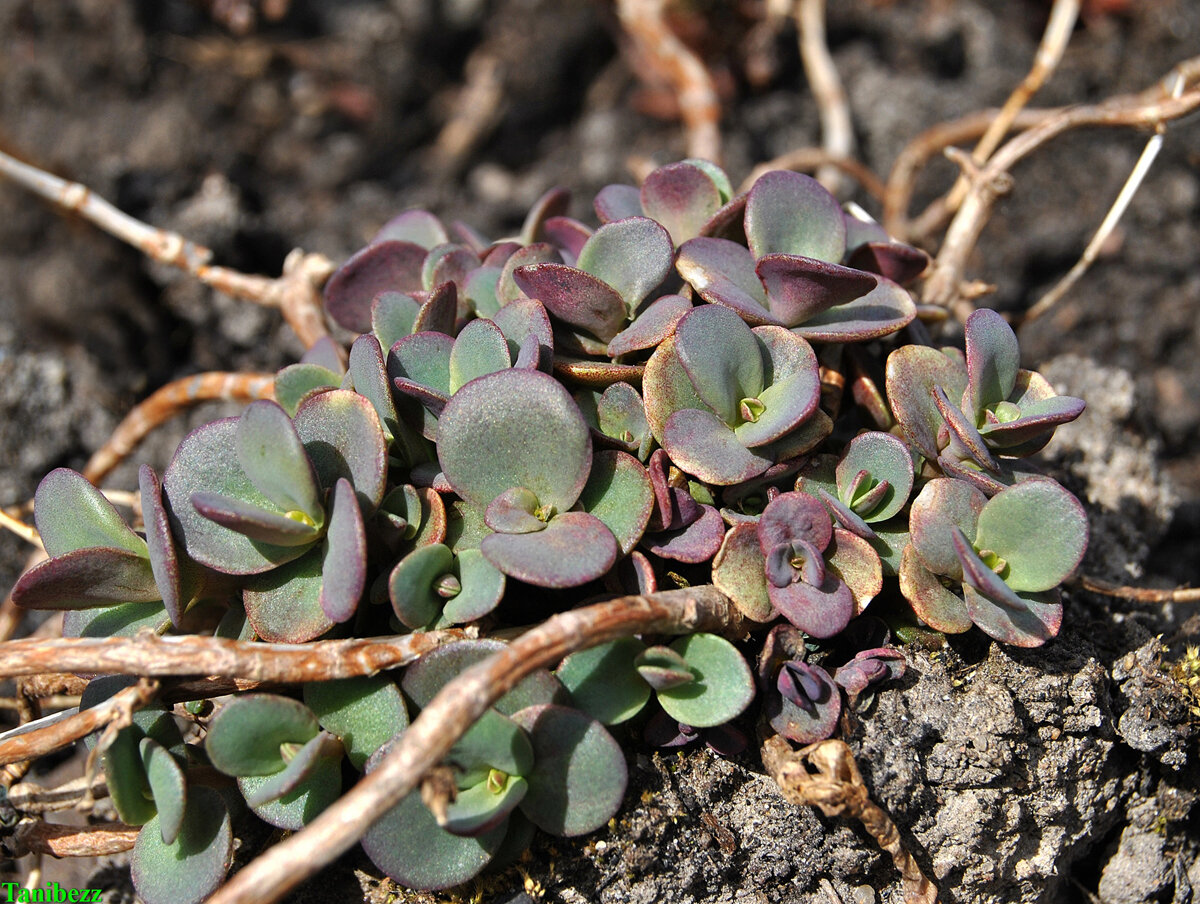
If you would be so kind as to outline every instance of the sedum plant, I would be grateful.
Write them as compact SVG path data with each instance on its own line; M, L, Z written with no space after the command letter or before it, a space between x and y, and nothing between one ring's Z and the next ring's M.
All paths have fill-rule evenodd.
M66 610L66 634L197 633L288 644L469 626L480 638L447 645L390 674L229 696L197 724L198 743L184 746L174 717L159 709L140 712L103 754L119 815L140 830L133 877L148 904L198 899L220 883L231 854L230 818L246 810L282 831L301 829L341 795L346 777L372 769L443 686L505 645L492 632L527 625L601 594L645 593L690 583L713 583L744 616L748 636L625 637L569 654L553 672L537 671L502 698L454 746L435 785L407 796L366 834L362 847L379 868L408 888L445 889L519 856L536 830L569 837L600 829L619 810L626 783L624 743L678 746L699 739L730 755L742 748L752 712L796 744L823 739L885 683L904 678L904 656L873 611L893 619L903 600L929 628L952 635L976 626L1001 643L1030 647L1051 641L1063 618L1059 587L1081 561L1088 530L1080 503L1027 461L1081 406L1020 365L1016 337L998 314L980 309L967 320L965 352L909 343L917 308L907 290L928 260L801 174L770 172L739 197L720 168L692 159L654 171L640 189L609 185L596 197L597 228L567 218L564 192L544 195L516 235L495 242L420 210L400 213L327 281L326 310L357 337L346 351L325 338L276 376L273 397L189 433L160 477L147 466L139 474L142 523L137 531L78 473L57 469L37 489L36 519L49 559L22 576L12 594L20 607ZM849 342L856 362L873 361L887 377L843 405L821 369L834 369Z

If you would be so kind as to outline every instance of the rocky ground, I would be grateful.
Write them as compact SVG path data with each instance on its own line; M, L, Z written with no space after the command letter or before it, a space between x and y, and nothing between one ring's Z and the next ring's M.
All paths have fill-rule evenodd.
M0 0L0 148L89 185L130 213L214 247L220 263L272 275L293 246L345 258L394 212L418 204L496 235L516 227L529 203L553 184L574 190L573 215L590 219L590 197L605 183L627 180L630 155L668 162L685 154L679 123L638 112L662 107L661 96L640 84L621 52L613 8L599 0L295 0L286 18L237 38L189 0ZM1061 638L1039 651L1013 652L968 635L939 650L913 650L910 675L860 712L849 738L868 785L946 901L1191 902L1200 891L1200 786L1194 721L1167 674L1187 641L1200 642L1200 627L1184 607L1140 606L1072 592ZM1087 398L1089 409L1047 452L1062 479L1088 503L1095 537L1083 570L1096 578L1161 586L1195 581L1200 548L1200 132L1194 120L1170 128L1164 150L1103 257L1054 312L1021 332L1024 354L1064 391ZM47 469L82 465L133 403L172 378L208 369L271 370L295 358L299 346L275 314L217 296L7 185L0 188L0 504L25 500ZM729 762L702 751L664 760L631 748L633 787L613 826L577 844L540 842L527 863L464 894L482 901L841 902L901 901L893 866L863 831L782 802L753 755ZM1029 67L1050 4L1031 0L855 0L829 4L829 43L848 92L861 160L885 174L902 148L926 127L1001 102ZM1142 149L1145 135L1093 131L1060 138L1015 169L1016 188L985 232L968 274L997 285L991 304L1009 312L1029 306L1074 263ZM736 184L759 161L819 141L819 122L789 30L769 43L775 67L754 78L768 56L746 38L747 4L681 3L726 87L725 162ZM1093 3L1038 104L1084 103L1147 87L1200 46L1200 8L1187 0ZM471 142L451 148L442 129L459 109L463 81L490 64L494 90ZM337 876L304 893L312 900L386 899L397 892L352 858ZM138 458L163 467L189 418L146 443ZM0 588L14 581L25 554L15 537L0 535ZM954 168L937 160L918 183L917 206L946 188ZM135 484L128 466L111 477L113 487ZM194 424L219 413L211 407L188 416ZM120 869L103 873L119 897Z

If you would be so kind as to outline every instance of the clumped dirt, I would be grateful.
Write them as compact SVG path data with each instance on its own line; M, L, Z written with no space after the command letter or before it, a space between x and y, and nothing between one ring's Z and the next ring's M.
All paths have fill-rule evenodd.
M590 220L590 197L607 182L628 181L631 155L666 163L685 155L679 123L638 112L663 109L663 93L639 82L622 53L613 7L599 0L294 0L286 18L237 38L213 22L204 4L187 0L8 0L0 5L0 147L93 188L135 216L212 246L220 263L273 276L293 246L344 259L396 210L419 205L497 236L517 227L529 203L553 184L573 189L572 214ZM1200 627L1182 607L1145 607L1071 593L1061 638L1040 651L1012 652L967 635L939 651L913 650L910 676L859 712L848 735L867 782L947 901L1189 901L1200 886L1195 725L1166 672ZM1053 313L1021 331L1024 354L1063 390L1087 398L1090 411L1047 451L1060 477L1088 503L1095 538L1084 567L1094 577L1166 587L1195 580L1200 550L1200 135L1194 119L1170 127L1164 150L1100 261ZM209 369L270 370L296 358L300 346L274 313L220 297L7 185L0 189L0 504L24 501L51 467L80 467L133 403L170 379ZM482 901L863 902L902 900L891 863L858 828L783 803L753 755L729 762L705 752L655 758L630 741L632 791L611 829L579 842L539 841L528 862L476 888ZM1003 101L1030 64L1050 4L1031 0L857 0L829 4L829 43L849 96L860 159L881 174L924 128ZM1014 169L1016 186L985 232L967 275L996 284L990 303L1004 312L1027 308L1073 264L1133 166L1146 135L1093 131L1062 137ZM754 45L746 30L755 6L702 2L680 19L723 75L726 165L736 184L759 161L819 141L819 121L789 29ZM1081 103L1147 87L1200 46L1200 8L1186 0L1144 0L1138 3L1093 3L1038 105ZM353 857L341 873L300 896L320 901L336 881L339 897L384 900L398 892ZM471 140L453 142L443 128L465 109L463 85L470 80L492 86ZM185 416L146 443L137 456L161 469L186 427L222 413L214 406ZM948 187L955 168L939 159L920 178L914 210ZM25 555L17 539L0 535L0 588L12 585ZM112 475L111 486L134 486L132 465ZM875 214L879 205L860 192L849 195Z

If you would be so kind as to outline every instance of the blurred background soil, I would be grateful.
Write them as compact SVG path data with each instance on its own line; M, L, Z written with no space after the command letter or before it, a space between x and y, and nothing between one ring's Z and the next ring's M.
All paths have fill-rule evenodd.
M596 0L293 0L280 21L258 21L236 34L201 0L0 0L0 148L95 190L132 215L213 247L218 263L273 276L294 246L344 259L404 207L422 206L495 237L516 230L528 206L552 185L573 190L572 215L594 223L590 199L605 183L633 181L630 160L666 163L685 157L686 142L671 93L637 75L610 3ZM1063 302L1020 334L1027 366L1047 363L1060 386L1088 376L1101 415L1056 458L1069 484L1110 517L1086 565L1098 576L1159 586L1196 582L1200 543L1200 128L1194 119L1170 126L1163 152L1098 262ZM8 184L0 184L0 505L25 501L48 469L81 466L133 404L169 380L205 370L272 370L297 358L301 347L275 313L220 296ZM884 176L908 142L932 125L1002 103L1030 66L1050 5L1036 0L839 0L828 5L828 42L850 100L858 158ZM988 303L1004 312L1024 310L1070 268L1100 222L1146 142L1144 133L1089 130L1060 137L1014 169L1016 184L983 235L966 276L996 284ZM790 24L771 33L759 27L763 3L677 0L674 25L706 57L722 90L725 165L736 186L756 163L820 141L820 125ZM1149 87L1200 47L1200 5L1192 0L1094 0L1036 106L1088 103ZM1093 600L1069 607L1113 661L1188 615L1110 603L1101 618ZM1054 851L1080 867L1047 900L1086 900L1072 881L1096 890L1102 865L1128 853L1117 837L1136 821L1127 811ZM180 419L148 441L135 458L162 469L183 431L224 411L214 404ZM913 214L948 187L957 169L938 157L919 178ZM0 534L0 590L15 581L26 552L13 536ZM841 830L852 846L871 851L871 863L842 865L886 878L888 868L861 835ZM780 891L761 900L801 900L817 886L780 873ZM1130 788L1147 780L1143 753L1122 759ZM1146 899L1185 902L1181 883L1162 881ZM878 202L850 184L845 195L878 215ZM135 487L133 464L110 477L110 486ZM958 652L976 667L996 655L969 649ZM1040 899L1024 886L1008 900Z

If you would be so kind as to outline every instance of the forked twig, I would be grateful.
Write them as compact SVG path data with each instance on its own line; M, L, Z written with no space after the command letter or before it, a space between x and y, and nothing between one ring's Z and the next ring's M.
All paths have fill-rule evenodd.
M104 444L89 459L81 474L93 484L98 484L131 453L142 440L160 425L191 407L206 401L251 401L257 399L274 399L274 375L265 373L207 372L173 381L161 387L129 411Z
M1200 588L1184 587L1169 589L1142 588L1119 585L1103 580L1080 575L1074 582L1083 589L1106 596L1130 600L1143 603L1191 603L1200 602Z
M623 636L639 633L673 634L700 631L739 633L741 616L727 598L710 585L639 596L628 596L555 615L445 685L396 742L374 770L303 829L279 843L245 867L211 897L209 904L271 904L334 860L358 841L371 825L419 785L423 776L440 762L460 736L495 702L532 671L558 662L565 654Z
M784 798L793 804L817 806L827 817L846 815L858 820L884 850L890 855L901 874L906 904L936 904L938 892L936 886L924 875L916 861L903 845L895 825L887 814L872 801L849 747L839 739L827 740L796 751L780 736L774 735L763 743L762 754L764 765L778 785Z
M832 158L845 160L852 156L854 144L853 128L847 96L826 43L825 0L796 0L795 19L799 35L799 48L805 72L819 111L822 129L822 147ZM817 179L832 193L836 193L841 183L839 168L826 164L818 170Z
M617 10L622 26L632 39L637 48L653 66L664 74L675 90L687 135L687 155L721 163L720 103L714 80L706 65L673 32L664 18L665 0L617 0Z

